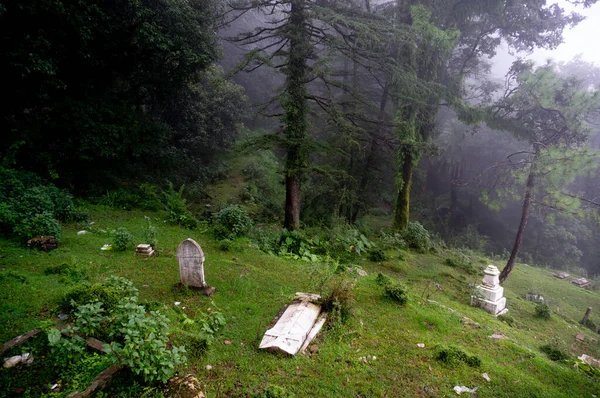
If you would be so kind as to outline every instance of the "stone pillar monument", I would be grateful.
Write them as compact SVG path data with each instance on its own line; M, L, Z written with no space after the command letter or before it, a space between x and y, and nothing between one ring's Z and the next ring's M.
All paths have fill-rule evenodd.
M506 307L506 299L503 295L503 287L500 286L499 281L499 276L500 272L496 266L492 265L488 265L484 271L485 275L482 282L482 285L478 285L476 289L482 293L482 297L471 296L471 305L480 307L492 314L496 316L504 314L509 311Z

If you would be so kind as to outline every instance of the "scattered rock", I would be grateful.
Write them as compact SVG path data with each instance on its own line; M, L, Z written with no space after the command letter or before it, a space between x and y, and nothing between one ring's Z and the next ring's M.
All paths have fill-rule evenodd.
M58 319L62 321L67 320L69 319L69 315L67 314L59 314L57 317Z
M596 367L600 367L600 362L599 360L587 355L588 354L583 354L577 358L579 359L585 363Z
M112 245L108 244L104 244L101 248L100 250L107 251L112 250Z
M357 274L362 277L366 277L368 276L367 272L361 269L357 269Z
M82 231L78 231L77 234L78 235L83 235L87 233L87 231L85 230L80 230Z
M597 344L598 343L598 339L594 338L590 338L590 341Z
M416 345L420 348L424 348L425 346L425 344L423 343L419 343Z
M470 393L476 393L479 387L474 387L476 388L471 389L465 386L456 386L453 388L456 393L460 395L461 394L465 392Z
M496 343L498 340L507 339L508 339L507 336L504 335L499 333L494 333L488 338L492 338Z
M225 340L224 343L224 345L232 345L232 342L228 340Z
M47 252L53 250L57 248L57 240L52 236L38 236L27 241L27 246L30 248L36 248Z
M174 377L169 380L167 387L166 396L173 398L205 398L205 394L201 391L201 387L199 382L193 375L187 375L183 377Z
M314 353L318 352L319 350L318 346L315 344L310 344L308 348L309 352Z
M480 327L480 325L471 319L467 317L462 317L461 322L466 325L472 328L473 329L479 329Z
M209 364L205 366L206 370L210 370L214 367L213 366Z
M491 379L487 373L483 373L482 376L488 383L489 381L490 383Z
M577 334L576 336L576 340L583 342L585 341L585 335L583 334Z
M29 364L33 363L34 359L32 355L29 353L25 353L21 355L18 355L8 358L5 359L3 366L5 368L10 368L16 366L20 364Z

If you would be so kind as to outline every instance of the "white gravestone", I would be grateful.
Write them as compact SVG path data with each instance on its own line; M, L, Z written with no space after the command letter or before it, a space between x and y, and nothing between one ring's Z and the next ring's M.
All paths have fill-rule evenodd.
M179 263L180 275L180 281L182 285L203 289L208 287L205 281L204 272L204 254L199 244L192 239L188 238L181 243L177 248L176 255Z
M479 297L471 296L471 305L476 305L496 316L504 314L509 311L506 307L506 299L503 295L503 287L500 286L499 281L499 275L500 273L497 267L489 264L488 266L484 271L485 276L482 281L482 285L478 285L477 288L483 295L483 297Z

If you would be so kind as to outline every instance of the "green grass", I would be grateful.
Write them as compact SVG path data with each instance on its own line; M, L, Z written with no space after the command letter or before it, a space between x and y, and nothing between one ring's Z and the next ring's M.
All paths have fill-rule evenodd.
M265 331L276 315L297 291L319 292L318 265L279 258L260 252L243 239L235 241L229 251L221 251L208 232L191 231L163 223L164 215L93 207L91 211L95 232L77 236L80 225L66 225L59 249L49 253L28 250L11 241L0 240L0 343L56 318L58 301L75 283L66 275L44 274L45 267L72 264L83 271L88 281L97 282L112 274L128 278L140 289L140 300L154 303L169 315L177 344L187 344L190 352L187 372L195 373L204 386L207 396L251 396L270 385L278 385L300 397L381 397L454 396L453 385L479 386L478 397L590 397L599 391L600 385L567 364L549 360L538 347L557 340L573 357L584 353L600 358L600 348L588 339L597 335L578 324L588 306L600 310L600 293L587 291L551 276L551 271L518 264L504 286L513 323L512 327L481 310L468 306L472 285L481 282L482 274L471 275L443 264L447 256L411 253L399 261L397 252L387 252L390 259L378 264L362 258L358 263L369 275L357 280L354 313L347 323L321 332L317 339L318 352L309 356L284 357L259 351L257 347ZM218 289L211 299L194 292L173 289L179 278L175 249L188 236L199 242L206 255L205 272L208 283ZM180 307L192 320L218 308L225 316L228 324L207 350L193 350L183 334L176 331L182 329L174 301L181 301ZM149 259L136 257L132 248L125 252L103 252L99 247L112 241L109 234L101 231L124 227L140 241L144 224L143 215L149 215L158 232L160 255ZM409 286L409 303L403 307L386 297L374 280L379 272ZM459 363L451 366L434 359L439 346L454 346L481 359L481 366L475 368ZM550 320L535 319L535 304L524 300L525 293L533 289L552 299L552 316ZM0 381L9 377L16 386L22 370L0 369ZM496 331L509 338L495 342L488 337ZM439 282L443 291L427 289L428 281ZM462 322L463 315L480 324L477 329ZM577 332L589 337L585 343L574 343ZM365 363L358 358L368 355L378 358ZM486 371L493 381L487 383L481 376ZM597 323L600 318L593 311L591 319ZM426 302L428 296L440 304ZM484 261L474 267L486 267ZM5 390L0 396L11 396Z

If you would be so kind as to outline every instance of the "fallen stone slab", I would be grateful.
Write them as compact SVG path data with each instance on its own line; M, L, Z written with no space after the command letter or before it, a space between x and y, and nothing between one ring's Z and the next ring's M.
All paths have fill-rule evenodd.
M561 279L565 279L570 277L570 274L563 272L559 272L561 273L553 273L552 275L557 278Z
M296 297L287 307L283 313L276 322L274 326L266 331L260 344L258 349L264 349L269 351L295 355L302 349L308 347L309 343L316 335L325 322L324 316L321 316L321 306L314 303L322 298L318 295L305 293L296 293Z

